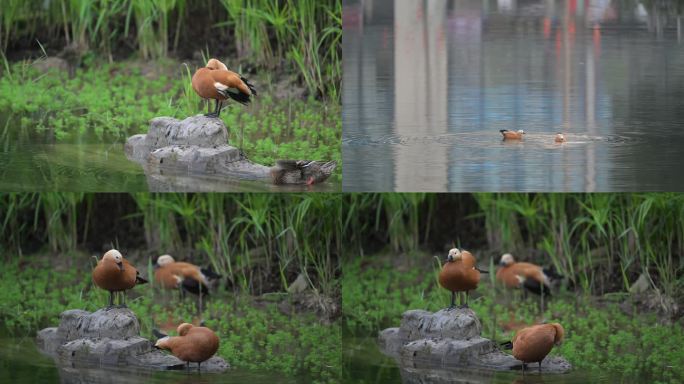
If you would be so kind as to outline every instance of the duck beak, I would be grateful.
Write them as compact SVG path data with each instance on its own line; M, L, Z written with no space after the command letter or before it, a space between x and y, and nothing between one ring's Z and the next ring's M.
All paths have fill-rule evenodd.
M117 262L118 268L119 266L120 271L124 271L124 267L122 262Z
M505 266L506 265L505 262L501 261L499 263L500 266Z

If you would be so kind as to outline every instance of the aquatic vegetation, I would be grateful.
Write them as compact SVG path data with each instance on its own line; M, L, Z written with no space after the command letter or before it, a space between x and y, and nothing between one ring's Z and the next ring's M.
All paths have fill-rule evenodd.
M319 382L335 382L340 375L341 333L338 323L322 324L313 313L282 313L278 308L278 302L256 302L254 298L244 294L233 295L221 289L205 301L206 308L204 314L207 326L215 330L222 340L218 354L236 367L257 370L276 370L288 376L306 377ZM43 327L56 325L59 321L59 314L66 309L80 308L91 311L104 307L109 293L94 286L91 279L87 254L73 254L73 263L64 263L56 267L43 257L26 257L21 261L17 258L6 264L0 273L0 318L5 332L15 335L33 334ZM170 320L175 323L197 319L197 304L189 297L179 302L167 300L149 284L129 290L127 304L140 320L142 335L152 339L152 328Z
M578 297L568 291L549 299L544 315L545 321L562 323L566 331L566 340L562 346L555 349L550 353L562 355L577 367L593 370L606 370L629 377L637 376L660 382L679 382L684 376L684 369L679 363L684 357L684 351L679 347L684 340L684 331L679 324L662 325L657 322L655 314L641 313L634 307L631 313L625 313L617 303L604 298ZM437 262L429 256L414 257L415 264L409 267L386 254L352 258L343 264L342 290L344 329L347 336L376 336L378 331L387 327L398 326L402 313L409 309L439 310L448 306L450 293L436 284ZM540 321L538 302L534 299L507 301L503 291L482 280L474 298L468 302L483 323L483 336L500 341L510 340L514 332L503 329L509 327L509 323L532 324Z
M157 116L168 116L182 118L204 112L203 104L189 87L190 68L171 62L155 64L155 68L136 62L108 64L77 71L75 78L68 78L62 73L51 71L46 74L38 74L29 62L11 64L0 79L0 110L10 115L12 122L12 132L26 132L33 140L67 142L99 141L123 143L128 136L138 133L145 133L150 119ZM229 129L229 142L242 148L253 161L273 165L276 159L301 159L334 160L341 164L341 129L340 106L314 100L274 99L267 90L261 90L260 96L248 109L233 102L224 107L221 117ZM342 173L338 170L331 178L339 180Z

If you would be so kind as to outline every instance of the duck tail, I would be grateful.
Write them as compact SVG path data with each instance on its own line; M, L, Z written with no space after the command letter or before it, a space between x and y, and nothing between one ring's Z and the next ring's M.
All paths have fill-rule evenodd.
M251 101L251 96L243 93L241 92L232 92L228 91L224 93L224 95L237 102L244 105L248 105Z
M564 278L564 276L558 273L555 269L551 268L543 268L543 272L549 279L556 280L560 280Z
M210 266L206 268L200 268L200 270L204 276L208 279L218 279L222 277L221 275L215 272L211 266Z
M136 275L136 284L144 284L148 283L148 280L144 278L140 275Z
M502 129L498 131L503 134L504 133L508 131L506 129Z
M153 328L152 332L155 338L157 339L161 339L167 337L169 336L165 334L158 330L159 329Z
M241 79L247 86L250 90L253 95L256 96L257 96L257 91L253 84L246 78L244 77L240 77Z

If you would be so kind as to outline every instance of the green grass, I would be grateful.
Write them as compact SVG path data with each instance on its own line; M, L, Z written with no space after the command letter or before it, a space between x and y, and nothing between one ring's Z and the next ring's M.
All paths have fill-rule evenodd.
M634 308L632 313L624 314L616 303L604 298L579 297L566 291L548 302L543 318L550 322L559 321L566 329L566 342L551 353L564 356L576 367L596 372L607 371L625 378L646 377L655 382L680 382L684 377L684 368L680 363L684 358L684 350L680 347L684 340L684 331L679 324L661 325L653 314L641 314ZM410 309L438 310L448 306L450 293L440 287L436 280L438 271L437 262L429 256L415 257L413 266L409 267L395 256L373 255L374 256L352 258L343 265L342 289L344 329L353 335L375 337L380 329L399 326L402 313ZM489 281L483 281L471 298L470 305L483 323L483 336L499 341L509 340L514 333L504 331L502 324L512 320L531 325L539 321L538 299L534 295L526 301L506 301L500 288L494 288Z
M13 117L13 131L25 135L47 134L62 142L82 141L84 137L90 140L124 142L129 135L147 132L150 119L157 116L169 116L181 118L207 112L205 106L189 87L189 69L179 63L163 62L155 65L164 69L158 74L147 76L141 73L143 67L137 63L105 64L85 70L77 70L75 78L69 79L63 74L52 71L40 76L32 67L31 62L14 63L0 79L0 110ZM253 106L247 107L231 102L222 111L221 117L229 129L229 143L240 145L252 160L269 165L282 158L297 159L335 160L341 165L341 119L339 105L313 100L274 99L266 89L262 89ZM342 178L339 169L331 178L338 181Z
M273 370L288 376L306 377L317 382L335 382L341 373L340 363L341 333L339 324L324 325L312 313L282 314L274 302L257 306L249 295L232 295L221 290L205 302L205 315L206 325L216 331L221 340L219 355L227 360L234 367L255 370ZM62 262L55 268L55 262L42 257L25 258L21 263L16 260L5 264L0 273L0 317L4 330L14 335L31 335L43 327L56 326L59 322L59 314L66 309L80 309L94 311L104 306L108 298L108 293L94 286L89 272L94 259L82 254L74 254L72 266ZM151 331L154 324L168 317L177 321L192 321L197 312L194 300L187 299L179 303L177 297L166 303L161 299L164 295L155 292L151 284L135 287L129 294L128 305L140 320L142 336L152 338Z

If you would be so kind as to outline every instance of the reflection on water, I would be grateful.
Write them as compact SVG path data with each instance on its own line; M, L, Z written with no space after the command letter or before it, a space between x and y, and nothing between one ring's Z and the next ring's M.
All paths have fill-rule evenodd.
M41 354L35 346L33 338L12 338L8 339L0 339L0 383L53 383L57 382L73 384L87 383L126 384L149 383L177 384L186 383L250 383L261 384L284 383L299 383L306 378L289 378L277 372L255 372L232 369L224 373L219 374L215 373L179 372L168 372L144 370L137 370L124 366L112 368L56 366L51 358Z
M639 382L638 378L632 377L625 378L604 373L591 373L575 370L566 374L540 374L531 371L524 376L519 372L499 372L476 370L437 369L423 369L406 366L400 368L395 360L381 353L374 338L362 338L344 337L344 346L343 367L344 383L394 383L417 384L476 383L530 383L578 384L589 383L606 383L619 382L626 383Z
M147 176L139 164L127 159L124 153L123 143L97 144L103 140L93 137L79 137L64 143L55 143L54 134L49 132L43 135L12 131L11 127L15 119L10 118L5 125L0 119L0 137L0 191L65 191L88 192L142 192L146 191L211 192L235 192L258 191L278 192L307 191L336 191L340 189L339 183L329 181L311 186L292 185L276 186L267 181L240 180L208 175L188 174L168 174L152 173Z
M675 2L539 0L457 0L401 1L347 0L343 8L343 124L344 190L449 191L601 191L684 190L684 177L677 177L680 163L684 162L684 52L681 17L684 13ZM524 129L527 134L522 142L502 142L499 129ZM553 140L555 132L565 132L568 143L556 145Z

